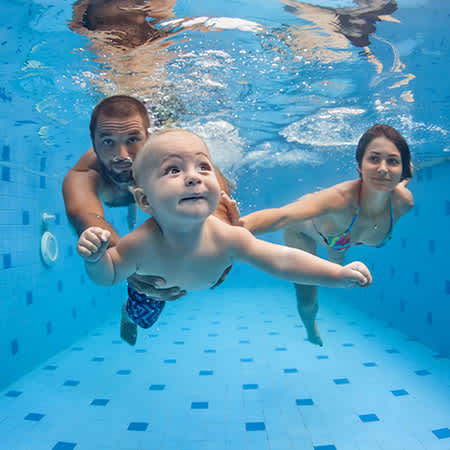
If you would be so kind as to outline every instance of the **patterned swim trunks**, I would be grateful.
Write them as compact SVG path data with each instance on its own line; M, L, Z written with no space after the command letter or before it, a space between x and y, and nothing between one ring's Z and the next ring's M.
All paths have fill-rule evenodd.
M137 291L128 284L128 299L126 304L126 308L129 318L139 326L143 328L150 328L158 319L165 305L165 301L155 300Z

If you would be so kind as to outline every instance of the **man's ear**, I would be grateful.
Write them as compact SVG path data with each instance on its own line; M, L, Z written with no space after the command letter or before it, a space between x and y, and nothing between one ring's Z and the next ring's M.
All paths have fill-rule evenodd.
M136 187L132 189L132 190L135 200L138 206L145 212L151 215L151 206L146 195L145 194L142 188Z

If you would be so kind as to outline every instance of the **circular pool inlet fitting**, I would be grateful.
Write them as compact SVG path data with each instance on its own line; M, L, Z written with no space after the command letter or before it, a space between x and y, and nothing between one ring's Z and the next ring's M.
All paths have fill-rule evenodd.
M58 246L57 241L54 235L47 231L43 233L41 240L41 255L44 262L46 266L50 267L55 264L58 257Z

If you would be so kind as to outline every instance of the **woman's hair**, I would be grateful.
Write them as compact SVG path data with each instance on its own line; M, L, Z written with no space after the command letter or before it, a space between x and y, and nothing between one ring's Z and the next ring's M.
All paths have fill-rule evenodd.
M143 103L135 98L124 95L115 95L104 99L97 104L92 113L89 126L92 142L94 142L94 136L98 118L100 114L109 118L128 118L136 114L140 116L142 120L144 128L147 130L150 125L150 121L148 113Z
M398 131L386 124L375 124L362 135L358 143L355 156L359 169L361 166L362 160L367 147L373 139L383 136L392 142L400 152L402 164L402 171L401 180L412 178L412 170L410 149L406 141Z

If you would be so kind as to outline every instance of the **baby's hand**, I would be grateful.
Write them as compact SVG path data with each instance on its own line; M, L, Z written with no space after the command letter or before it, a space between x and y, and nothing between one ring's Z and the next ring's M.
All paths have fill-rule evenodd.
M106 251L111 235L110 231L97 227L90 227L81 234L78 242L77 249L78 253L88 262L94 263L100 260Z
M366 287L370 285L372 281L372 277L370 272L368 268L361 262L355 261L348 264L342 268L341 277L341 286L347 288L351 288L357 286Z

